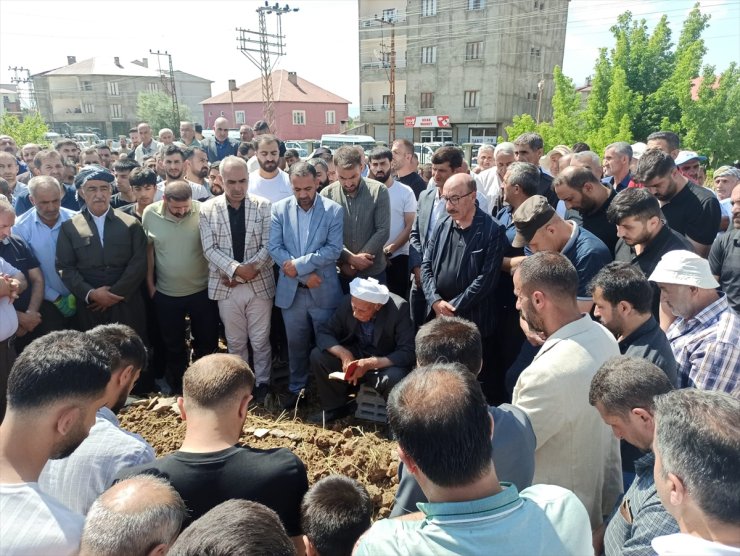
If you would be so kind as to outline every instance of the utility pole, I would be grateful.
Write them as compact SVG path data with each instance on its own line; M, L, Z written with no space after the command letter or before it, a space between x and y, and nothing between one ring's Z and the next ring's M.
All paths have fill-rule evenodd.
M262 83L263 116L273 134L278 133L275 124L272 78L272 72L278 60L285 52L284 35L282 34L281 15L291 12L297 12L298 8L290 8L287 4L281 7L277 2L271 7L266 0L264 6L257 8L259 23L259 31L257 32L241 28L235 28L238 33L237 40L237 49L251 61L260 71ZM277 17L277 33L268 33L266 16L274 13Z
M165 75L165 74L161 69L161 64L160 67L161 78L165 92L171 95L172 100L173 126L179 125L180 119L179 104L178 104L172 57L167 51L161 52L159 50L155 52L150 49L149 53L157 56L159 61L159 56L167 56L169 63L169 87Z
M541 107L542 103L542 98L544 87L545 82L544 81L544 74L541 80L537 83L538 93L538 99L536 119L536 123L539 124L540 122Z
M38 103L37 105L33 82L30 77L30 70L24 67L10 67L9 65L8 70L14 72L14 76L11 78L11 82L17 85L23 84L27 85L29 108L30 110L38 113ZM21 76L25 73L25 77Z
M381 23L390 25L391 29L389 63L389 121L388 128L389 138L388 143L392 144L395 140L396 103L395 98L395 78L396 62L395 39L395 19L391 16L387 19L384 17L379 19L376 15L375 19Z

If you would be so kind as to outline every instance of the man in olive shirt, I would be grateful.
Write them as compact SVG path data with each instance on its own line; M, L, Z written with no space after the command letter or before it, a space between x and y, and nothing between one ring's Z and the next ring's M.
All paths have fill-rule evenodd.
M361 177L362 160L357 148L345 145L337 150L333 158L339 180L322 189L321 194L338 203L344 208L344 247L338 262L340 273L340 282L346 294L349 290L349 282L355 277L367 278L372 277L385 284L385 269L386 263L383 248L389 238L390 230L390 198L386 187L381 183L374 180Z
M218 343L218 311L216 303L208 298L208 265L203 253L200 237L199 223L200 203L192 200L192 190L187 181L176 180L167 184L162 201L154 203L144 210L142 221L148 240L147 255L147 284L149 293L154 303L166 354L166 366L165 377L174 392L182 392L182 376L189 362L186 340L186 316L190 316L190 325L193 337L193 347L195 359L216 351Z

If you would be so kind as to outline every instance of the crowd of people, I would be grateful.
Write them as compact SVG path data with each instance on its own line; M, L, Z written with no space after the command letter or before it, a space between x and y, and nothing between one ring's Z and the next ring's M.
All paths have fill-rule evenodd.
M0 489L0 551L4 554L434 554L740 554L740 344L740 169L729 165L716 168L708 185L700 154L681 150L674 132L653 132L644 144L612 143L601 156L582 143L544 153L542 137L528 132L509 142L481 146L472 172L458 147L440 146L425 169L405 138L367 152L355 146L316 150L304 161L260 122L240 128L240 141L228 138L229 121L219 117L209 138L190 122L182 122L179 135L141 123L130 131L131 147L115 153L106 145L82 150L70 139L45 149L0 136ZM304 418L319 427L355 413L358 387L371 388L386 400L389 429L399 445L398 491L390 518L372 523L373 505L366 489L355 480L335 474L310 485L305 465L290 449L260 450L239 442L251 406L275 403L297 412L315 390L321 410ZM178 450L159 459L144 438L122 429L117 417L132 392L174 393L187 432ZM284 362L288 369L287 392L275 384L272 371Z

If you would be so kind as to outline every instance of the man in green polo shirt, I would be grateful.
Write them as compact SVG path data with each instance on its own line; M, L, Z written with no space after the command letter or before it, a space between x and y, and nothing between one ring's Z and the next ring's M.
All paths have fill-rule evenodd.
M148 291L153 301L165 350L166 360L165 379L175 393L182 392L182 376L189 363L189 353L186 341L186 316L190 316L190 326L193 338L192 345L195 359L216 351L218 343L218 309L216 303L208 298L207 292L208 278L208 264L203 254L200 238L199 223L200 203L192 200L192 189L186 180L173 180L166 185L162 201L154 203L144 210L142 221L148 240L147 257L148 262L147 281Z

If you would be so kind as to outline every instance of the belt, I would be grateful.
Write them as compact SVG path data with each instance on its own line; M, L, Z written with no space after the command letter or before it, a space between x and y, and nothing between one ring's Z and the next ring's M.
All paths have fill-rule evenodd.
M299 281L298 283L298 287L301 288L305 289L309 289L307 285Z

